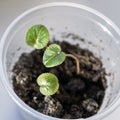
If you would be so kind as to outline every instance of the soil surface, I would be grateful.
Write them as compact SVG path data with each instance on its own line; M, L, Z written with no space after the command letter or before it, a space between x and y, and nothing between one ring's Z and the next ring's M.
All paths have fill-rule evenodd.
M97 113L100 107L103 100L105 94L105 90L107 86L106 80L105 75L106 77L105 67L104 69L101 60L94 56L94 54L87 49L83 49L81 48L77 45L71 45L67 42L63 42L59 43L60 42L55 41L55 43L60 44L64 52L76 55L80 60L80 69L81 71L79 75L76 74L76 65L75 61L71 58L66 58L65 62L62 64L56 67L52 68L49 69L44 66L42 62L43 50L35 50L30 53L23 53L15 64L13 70L13 84L14 90L19 97L27 104L34 109L44 114L55 117L62 118L70 119L85 118L89 117ZM39 87L36 82L37 77L42 73L45 73L43 72L48 72L53 73L57 76L59 80L60 86L59 90L55 95L48 97L43 96L39 91Z

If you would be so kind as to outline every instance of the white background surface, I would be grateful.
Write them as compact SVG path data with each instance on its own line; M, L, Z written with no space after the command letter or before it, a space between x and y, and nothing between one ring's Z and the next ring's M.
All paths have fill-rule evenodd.
M30 8L40 4L42 3L56 1L64 1L62 0L0 0L0 37L1 39L2 35L7 27L12 21L15 18L20 14L26 10ZM120 0L63 0L66 1L71 1L83 4L93 8L101 12L108 17L117 24L120 29ZM21 116L20 116L16 106L14 102L11 99L8 94L5 90L0 80L0 120L22 120ZM103 120L120 120L120 106L119 108L106 118Z

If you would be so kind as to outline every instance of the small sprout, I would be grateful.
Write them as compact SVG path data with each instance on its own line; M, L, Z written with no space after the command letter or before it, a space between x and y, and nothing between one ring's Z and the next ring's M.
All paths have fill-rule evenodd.
M37 82L40 87L40 91L43 95L48 96L55 94L58 90L59 88L58 78L53 74L51 73L44 73L42 74L37 78Z
M54 67L59 65L63 63L66 57L66 54L65 53L61 51L61 47L59 45L55 44L50 44L52 45L48 46L44 53L43 58L43 63L46 67L50 68L48 67Z
M47 29L44 25L35 25L30 28L28 30L26 34L26 42L28 45L33 47L37 49L41 49L47 46L47 45L49 41L49 33Z

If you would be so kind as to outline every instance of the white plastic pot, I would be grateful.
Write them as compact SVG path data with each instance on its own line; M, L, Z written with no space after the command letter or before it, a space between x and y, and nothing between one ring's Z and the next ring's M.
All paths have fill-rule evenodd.
M26 52L30 52L32 49L25 44L24 39L25 32L31 25L38 24L42 24L46 25L49 29L51 28L54 30L50 31L51 40L55 36L59 40L63 40L62 36L66 33L74 33L80 36L86 40L84 43L79 40L74 40L74 41L70 38L66 38L64 39L73 44L79 43L81 47L86 48L90 50L98 57L102 56L102 60L106 69L108 73L115 74L107 78L108 88L107 88L105 97L101 108L97 114L93 116L86 119L87 120L99 120L112 113L112 111L116 109L120 102L120 46L120 31L118 27L110 20L102 14L97 11L85 6L78 4L67 2L56 2L54 3L49 3L38 6L31 9L27 11L15 19L10 25L5 32L2 38L0 45L0 71L1 79L7 91L18 106L23 117L27 120L61 120L61 119L50 117L42 114L38 112L31 108L22 101L15 93L12 86L11 70L15 62L19 57L21 53ZM94 44L90 44L91 41Z

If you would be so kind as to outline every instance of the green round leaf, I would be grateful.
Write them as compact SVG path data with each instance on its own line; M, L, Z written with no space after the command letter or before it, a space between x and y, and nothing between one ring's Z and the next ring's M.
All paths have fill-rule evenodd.
M50 73L45 73L41 74L37 79L37 82L40 87L40 91L43 95L48 96L55 94L58 90L59 86L58 79L54 74Z
M45 45L46 47L49 41L49 33L47 29L44 25L35 25L30 28L28 30L26 34L26 43L31 46L36 48L37 49L41 49L45 47Z
M61 51L61 47L59 45L55 44L52 44L48 47L47 48L44 53L43 58L43 63L46 67L50 68L48 67L53 67L59 65L63 63L66 57L65 53Z

